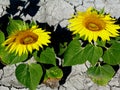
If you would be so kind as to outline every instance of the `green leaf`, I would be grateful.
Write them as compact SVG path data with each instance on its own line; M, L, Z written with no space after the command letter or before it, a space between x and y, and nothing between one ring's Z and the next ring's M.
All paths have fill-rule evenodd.
M6 64L15 64L19 62L25 61L28 57L28 55L24 54L20 55L22 56L16 55L13 53L9 53L9 52L5 50L5 48L1 46L0 55L2 62Z
M67 50L65 51L64 58L63 66L70 66L78 64L81 64L85 62L86 60L83 55L83 51L79 40L75 39L73 40L72 40L68 46Z
M61 69L56 66L55 67L51 67L51 68L46 70L46 74L45 75L44 81L50 78L54 78L61 79L63 77L63 73Z
M98 46L100 46L105 47L106 41L98 40L96 42Z
M115 36L115 41L120 41L120 36L116 37Z
M67 42L66 42L63 44L60 43L59 47L59 51L58 55L61 55L66 51L67 47Z
M39 62L41 63L48 64L52 64L56 66L56 61L54 49L52 48L47 47L45 51L44 49L39 56L37 56L37 52L36 52L33 54L35 59Z
M103 56L103 61L111 65L115 65L120 64L120 43L116 43L118 42L114 43L111 47L106 50Z
M74 40L70 42L72 43L69 44L67 49L64 55L64 61L63 66L70 66L78 64L81 64L86 62L86 60L90 60L88 61L93 65L95 65L100 57L101 57L103 53L102 48L89 44L84 47L86 48L82 48L80 44L79 40L75 40L77 39Z
M10 19L9 24L7 28L7 31L9 35L14 32L17 31L25 30L29 28L28 26L29 25L24 22L25 21L20 20L16 20Z
M0 33L0 44L1 44L5 41L5 37L3 32L1 30Z
M16 77L20 83L21 83L31 90L36 90L37 85L39 85L39 83L43 74L42 67L38 64L32 64L34 63L27 65L29 64L20 64L16 69L15 73Z
M85 52L84 55L85 55L87 60L93 65L95 65L100 57L101 57L103 53L102 48L89 44L85 47L84 52Z
M112 78L115 73L114 69L109 65L105 65L101 66L95 67L90 67L87 71L88 76L92 79L91 80L99 85L107 85L107 84Z

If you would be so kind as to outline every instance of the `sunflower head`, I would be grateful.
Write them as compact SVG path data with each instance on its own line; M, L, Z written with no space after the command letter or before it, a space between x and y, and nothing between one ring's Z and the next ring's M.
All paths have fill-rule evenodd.
M39 50L40 46L42 49L44 44L45 45L47 46L49 42L50 44L50 35L49 37L50 32L45 32L45 30L43 30L36 25L34 25L28 28L22 29L17 30L15 28L12 33L12 29L10 33L10 34L7 39L7 40L4 41L2 45L5 46L6 46L6 50L9 50L9 52L14 52L20 56L23 54L28 54L28 52L32 53L33 50ZM19 24L19 28L20 26L22 24Z
M84 39L89 41L90 43L92 40L95 41L98 39L99 36L103 41L108 40L110 40L110 37L114 37L118 36L118 32L117 29L120 29L120 26L118 25L113 24L117 21L108 14L104 14L103 11L104 10L98 11L91 7L89 8L84 12L77 12L77 14L73 16L74 17L68 20L70 24L69 23L68 28L71 29L69 30L73 32L73 34L77 34L77 33L81 36L79 37L83 37L84 35Z

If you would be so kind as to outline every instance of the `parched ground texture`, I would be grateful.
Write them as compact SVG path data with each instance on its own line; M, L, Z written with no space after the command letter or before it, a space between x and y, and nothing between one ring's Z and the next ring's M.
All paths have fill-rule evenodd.
M82 11L86 10L88 7L92 6L96 8L97 9L105 8L105 12L108 13L109 13L113 16L111 17L119 18L120 16L120 0L20 0L23 1L28 1L28 6L30 1L38 1L37 6L40 6L39 10L37 11L35 15L27 14L26 16L22 15L20 16L25 20L29 20L34 19L32 20L37 20L40 22L46 22L51 26L52 24L55 28L59 23L61 26L61 27L65 27L68 23L67 20L72 17L70 16L73 14L77 11L79 10ZM120 90L120 70L118 70L116 74L112 80L111 80L107 86L99 86L93 83L90 79L86 74L87 66L84 64L80 65L76 65L72 67L72 71L66 80L65 84L62 85L57 88L51 89L51 88L46 86L43 84L38 86L37 90ZM16 66L14 65L10 65L12 66L7 66L2 69L0 69L0 90L29 90L16 81L15 73L14 73ZM19 0L0 0L0 16L4 16L2 15L6 14L6 9L10 7L8 6L12 3L11 2L15 3L17 1L21 1ZM24 9L20 6L16 7L20 10ZM16 15L20 13L18 12L14 14ZM27 7L23 7L25 8ZM87 64L88 66L88 63Z

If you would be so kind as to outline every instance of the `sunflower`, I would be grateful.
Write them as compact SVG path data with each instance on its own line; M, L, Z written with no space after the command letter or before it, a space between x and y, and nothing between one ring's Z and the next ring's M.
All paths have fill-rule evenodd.
M118 36L118 30L116 29L120 29L120 26L115 24L113 24L117 21L108 14L99 13L98 11L91 7L89 8L84 12L79 12L81 11L77 12L77 13L75 16L74 14L72 18L68 20L70 24L69 23L68 28L71 29L69 30L73 32L73 34L77 34L77 33L81 36L79 37L83 37L84 35L84 40L88 40L89 42L96 41L98 38L99 36L103 41L107 40L110 40L110 37L114 37Z
M28 52L32 53L32 50L39 50L39 47L43 48L43 45L46 45L47 46L50 42L49 38L50 40L50 35L49 37L50 32L46 32L40 28L39 29L36 25L34 26L33 26L30 28L26 30L17 31L13 33L9 36L8 35L8 39L2 43L4 44L2 45L6 46L6 50L9 50L9 52L15 52L16 55L17 53L20 57L22 54L28 54Z

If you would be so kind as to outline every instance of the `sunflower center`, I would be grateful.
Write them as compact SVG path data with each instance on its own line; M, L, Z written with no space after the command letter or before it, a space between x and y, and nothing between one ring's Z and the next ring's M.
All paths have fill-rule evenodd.
M104 21L97 17L88 17L90 18L86 18L85 22L85 26L88 30L95 31L99 31L105 28L106 23Z
M88 29L93 31L97 31L101 30L101 26L94 23L89 23L87 26Z
M22 35L24 36L20 39L20 43L25 45L34 43L38 40L38 36L35 34L31 32L27 33L25 34L27 35Z

